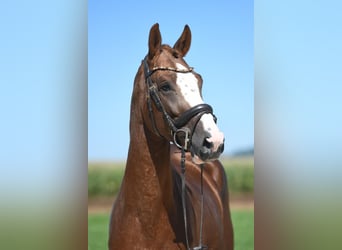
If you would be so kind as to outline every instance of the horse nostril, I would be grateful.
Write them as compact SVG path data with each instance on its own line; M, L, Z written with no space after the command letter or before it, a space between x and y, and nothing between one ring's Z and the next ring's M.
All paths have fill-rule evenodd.
M209 141L208 142L208 138L205 138L202 145L204 146L202 147L205 147L209 149L213 147L213 143Z
M218 151L219 153L223 153L224 149L224 143L223 143L219 146Z

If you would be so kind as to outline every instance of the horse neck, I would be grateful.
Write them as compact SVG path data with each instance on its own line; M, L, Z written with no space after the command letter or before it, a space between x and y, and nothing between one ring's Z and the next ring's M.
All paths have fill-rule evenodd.
M159 138L146 128L140 113L141 111L141 105L136 105L132 101L130 127L130 143L125 176L124 185L126 185L125 192L128 199L128 204L130 203L141 211L145 210L157 216L159 211L165 209L168 214L173 213L174 209L172 173L170 166L170 147L169 142L162 138Z

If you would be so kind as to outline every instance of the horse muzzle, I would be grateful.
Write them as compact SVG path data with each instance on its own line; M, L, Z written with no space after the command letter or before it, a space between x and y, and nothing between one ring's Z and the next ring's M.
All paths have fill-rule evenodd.
M224 150L224 135L218 128L215 122L215 118L210 114L204 114L201 118L196 127L193 133L191 140L191 147L190 151L192 155L194 163L199 164L204 162L217 160Z

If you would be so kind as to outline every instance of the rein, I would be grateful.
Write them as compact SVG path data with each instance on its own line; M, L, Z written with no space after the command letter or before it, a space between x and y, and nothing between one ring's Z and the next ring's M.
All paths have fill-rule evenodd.
M186 180L185 155L185 151L183 146L181 149L181 174L182 172L181 179L181 186L182 192L181 196L182 200L183 215L185 231L186 245L188 250L192 250L191 249L189 246L188 235L187 218L186 209L186 201L185 197L186 193L186 185L185 187ZM194 250L203 250L208 249L208 247L204 245L202 245L203 237L203 212L204 208L203 207L204 203L203 186L203 172L204 164L200 164L201 172L201 211L200 230L199 246L192 248Z
M189 244L188 229L186 206L186 183L185 152L189 151L191 146L191 139L193 131L191 131L188 127L184 127L193 117L197 116L199 117L195 124L193 130L195 129L198 122L203 114L209 113L213 115L215 121L216 123L216 117L214 116L212 107L207 104L199 104L182 113L176 120L172 119L165 109L158 94L158 88L152 81L151 76L155 71L162 70L171 71L179 73L188 73L193 71L193 68L185 69L179 69L168 67L154 67L150 72L147 62L147 57L145 57L143 61L145 80L148 87L148 94L147 99L149 114L155 131L160 137L164 137L160 133L156 125L152 108L151 99L153 100L156 107L162 114L170 129L173 136L173 141L176 146L181 149L181 194L183 214L184 224L185 230L186 246L188 250L202 250L207 249L208 246L202 245L203 234L203 207L204 203L203 186L203 172L204 164L200 164L201 172L201 211L200 232L199 245L191 249ZM180 144L176 137L182 135L184 136L184 145Z

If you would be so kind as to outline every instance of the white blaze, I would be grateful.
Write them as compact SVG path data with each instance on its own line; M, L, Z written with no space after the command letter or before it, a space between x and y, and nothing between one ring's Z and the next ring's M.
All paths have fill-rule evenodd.
M191 73L177 73L177 84L180 89L183 96L186 102L192 107L205 102L203 100L201 97L200 92L198 85L198 81L194 74L190 72ZM223 133L219 130L211 114L205 114L201 117L200 121L203 125L205 131L207 131L211 134L211 138L208 138L208 141L213 143L213 151L216 151L221 144L223 143L224 137ZM177 69L185 70L188 69L181 64L176 63Z
M187 102L188 102L191 107L193 107L199 104L203 103L203 101L201 97L198 85L198 81L196 77L195 77L193 73L189 72L190 73L177 73L177 84L180 89L183 96L186 101ZM183 64L176 63L176 67L177 69L186 70L187 68L182 65Z

